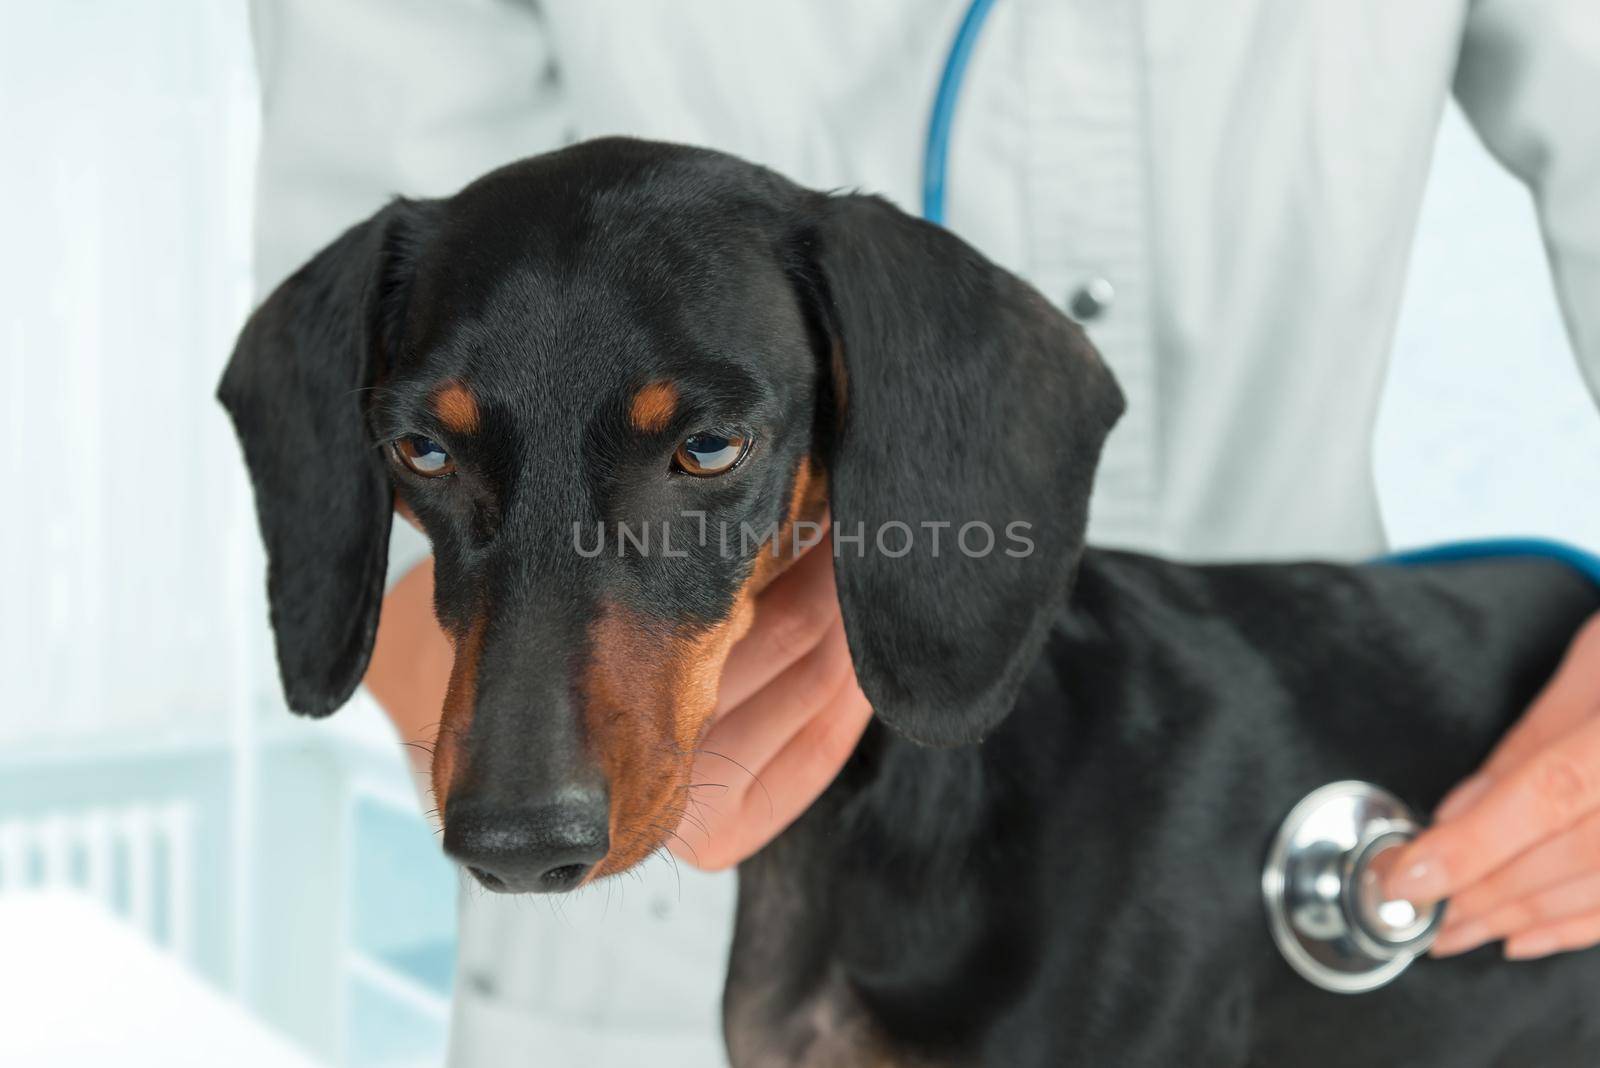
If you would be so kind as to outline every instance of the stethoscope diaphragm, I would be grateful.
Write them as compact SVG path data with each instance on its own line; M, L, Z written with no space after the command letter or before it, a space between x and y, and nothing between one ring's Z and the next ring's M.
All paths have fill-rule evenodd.
M1379 886L1386 856L1421 833L1421 825L1404 803L1380 787L1360 781L1341 781L1319 788L1298 803L1285 819L1272 846L1263 871L1262 889L1272 936L1284 958L1303 978L1328 991L1354 994L1377 989L1394 980L1433 943L1444 915L1443 903L1418 910L1408 902L1385 900Z

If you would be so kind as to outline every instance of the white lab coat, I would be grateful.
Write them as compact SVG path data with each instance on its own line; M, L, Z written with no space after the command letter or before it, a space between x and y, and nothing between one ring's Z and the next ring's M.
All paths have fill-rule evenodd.
M1116 297L1088 326L1129 396L1129 412L1110 439L1092 507L1093 539L1189 557L1363 556L1383 547L1372 476L1371 436L1435 130L1452 90L1489 149L1532 190L1569 330L1591 390L1600 388L1600 5L1581 0L1000 0L976 48L955 122L948 187L948 225L1065 306L1090 282L1108 283ZM920 154L934 83L966 1L545 0L541 4L481 0L258 0L254 18L264 100L257 263L263 290L390 194L443 195L496 164L582 137L619 133L707 144L762 162L814 187L864 187L917 211ZM597 1066L717 1064L716 1012L732 897L731 880L658 868L559 904L465 893L454 1055L456 1065L556 1062L558 1048Z

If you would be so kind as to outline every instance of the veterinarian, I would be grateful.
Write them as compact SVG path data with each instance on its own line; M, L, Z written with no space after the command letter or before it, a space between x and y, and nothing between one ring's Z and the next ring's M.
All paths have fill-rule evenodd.
M999 0L972 56L950 152L946 223L1084 321L1131 401L1107 449L1092 513L1092 540L1189 558L1370 557L1386 549L1372 480L1372 430L1437 122L1452 93L1490 149L1532 192L1570 335L1591 387L1600 389L1600 143L1589 102L1600 100L1600 19L1591 0L1350 0L1344 3ZM260 291L392 194L445 195L493 166L583 137L617 132L710 145L764 163L811 187L863 186L914 210L930 96L968 0L808 3L442 0L401 6L360 0L257 0L253 22L263 95L257 262ZM775 835L828 785L871 715L836 641L841 624L828 551L819 548L763 595L755 627L728 659L716 721L697 777L729 786L704 827L684 825L677 873L662 864L552 909L474 892L464 895L452 1063L498 1065L509 1050L582 1051L589 1064L711 1065L721 1058L717 1010L734 891L725 870ZM1394 869L1392 894L1454 902L1439 954L1501 939L1514 959L1600 942L1600 625L1590 624L1536 704ZM451 655L433 619L426 545L398 544L369 684L407 740L431 741Z

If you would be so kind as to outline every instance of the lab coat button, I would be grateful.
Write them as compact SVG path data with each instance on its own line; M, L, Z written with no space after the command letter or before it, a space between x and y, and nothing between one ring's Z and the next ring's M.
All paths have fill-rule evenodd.
M1088 322L1099 318L1108 311L1115 299L1115 289L1109 281L1103 278L1095 278L1078 287L1072 294L1068 302L1068 312L1080 322Z

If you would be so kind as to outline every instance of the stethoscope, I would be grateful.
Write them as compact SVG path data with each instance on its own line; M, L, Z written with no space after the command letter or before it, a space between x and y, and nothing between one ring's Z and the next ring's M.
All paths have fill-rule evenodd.
M957 102L970 58L984 23L992 8L994 0L971 0L949 48L934 98L926 136L923 161L922 214L928 221L942 225L945 221L945 194L950 134Z
M1315 790L1294 807L1283 822L1265 860L1261 886L1269 930L1280 953L1296 973L1331 993L1360 993L1388 985L1431 946L1442 922L1443 905L1418 910L1406 902L1384 900L1377 878L1391 852L1420 834L1421 825L1415 815L1392 794L1368 782L1336 782ZM929 222L944 225L950 134L957 102L971 54L995 0L972 0L960 23L943 66L928 123L922 170L922 214Z
M1344 780L1324 786L1310 793L1290 811L1275 837L1264 864L1261 887L1271 936L1283 957L1303 978L1332 993L1362 993L1388 985L1432 945L1444 918L1443 903L1420 909L1403 900L1387 900L1381 892L1379 877L1400 848L1417 836L1422 828L1417 818L1397 797L1370 783Z
M1432 945L1444 917L1443 902L1420 910L1403 901L1386 901L1379 891L1379 876L1394 851L1416 837L1423 828L1418 818L1392 794L1369 783L1346 780L1314 790L1290 811L1280 828L1265 861L1261 886L1271 934L1284 959L1301 975L1324 990L1355 994L1388 985ZM1502 538L1455 542L1392 554L1374 562L1379 566L1435 565L1513 556L1552 559L1573 568L1600 586L1600 557L1570 545L1539 538Z

